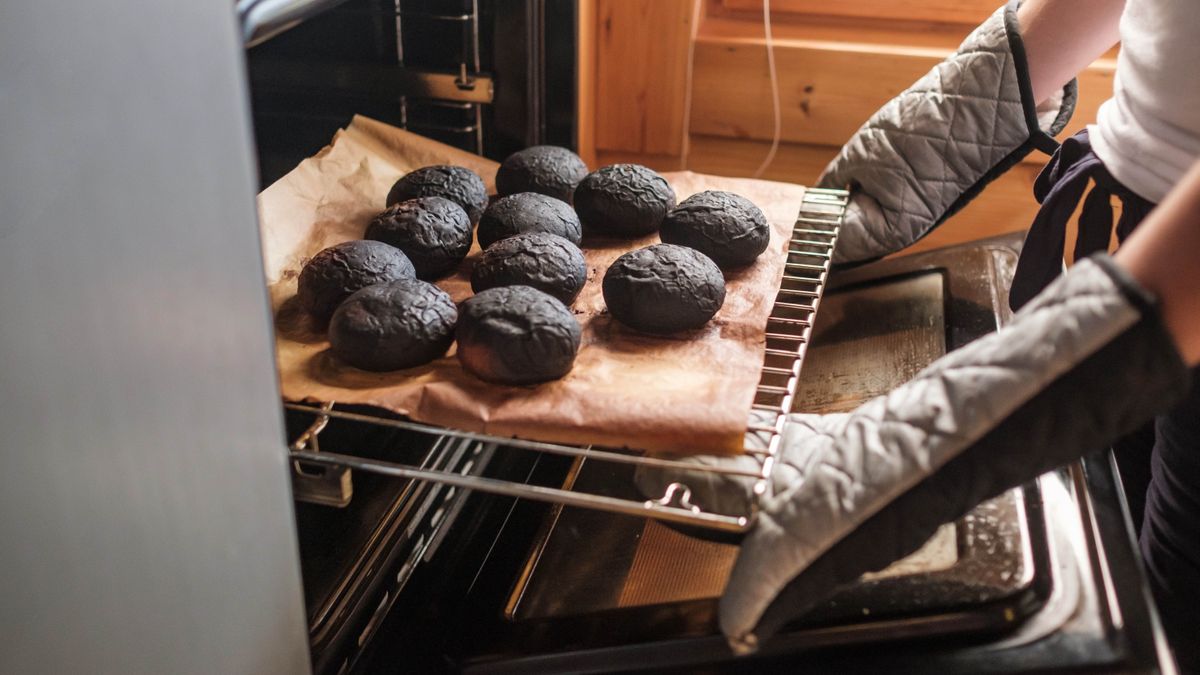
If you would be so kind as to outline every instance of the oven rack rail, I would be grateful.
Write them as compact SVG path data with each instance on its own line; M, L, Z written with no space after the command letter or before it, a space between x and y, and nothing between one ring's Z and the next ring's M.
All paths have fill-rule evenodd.
M662 520L693 527L735 533L746 532L757 513L756 505L746 514L726 514L707 511L692 502L692 491L683 483L671 483L658 499L635 500L576 490L569 484L560 488L533 485L486 477L469 471L455 472L320 451L319 435L331 419L400 429L440 438L461 439L471 444L472 451L499 450L520 450L575 457L574 476L583 461L605 462L657 469L683 469L696 474L707 472L754 480L754 492L761 498L770 490L770 478L778 456L784 423L791 409L816 314L827 282L833 253L848 200L847 191L811 188L805 192L790 240L781 285L767 323L764 362L752 407L743 452L758 459L758 469L724 466L700 467L683 459L647 455L636 450L579 446L489 435L414 422L334 409L335 401L318 404L284 403L285 409L311 414L315 420L290 446L290 457L298 473L314 466L372 473L407 479L436 482L468 490Z
M237 0L235 6L245 48L252 48L320 14L340 7L339 11L380 15L394 19L397 42L397 62L389 65L354 64L353 69L341 64L304 63L296 65L281 62L259 63L251 71L261 71L264 79L298 88L310 86L315 79L327 89L357 91L397 91L401 128L425 132L440 132L470 137L474 154L483 154L483 104L493 103L493 77L481 71L480 13L478 0L471 0L469 11L445 13L403 10L398 1L394 8L386 10L342 6L348 0ZM404 40L401 25L403 21L456 23L461 25L462 39L457 72L444 72L405 66ZM460 124L437 124L414 119L422 108L456 109L465 113Z

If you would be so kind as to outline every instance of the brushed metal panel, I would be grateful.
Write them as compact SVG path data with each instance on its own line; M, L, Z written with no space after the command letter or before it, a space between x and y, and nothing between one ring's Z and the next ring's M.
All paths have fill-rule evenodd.
M0 447L0 673L297 673L309 668L296 541L255 213L253 169L243 59L232 2L180 0L85 2L0 2Z
M793 406L795 412L818 413L845 412L908 381L922 369L947 351L944 286L944 275L937 272L926 272L889 282L829 293L822 303L813 334L813 341L801 375Z

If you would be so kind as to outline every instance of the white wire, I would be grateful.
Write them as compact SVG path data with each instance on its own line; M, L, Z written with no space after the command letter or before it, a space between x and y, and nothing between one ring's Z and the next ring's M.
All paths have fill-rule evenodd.
M773 118L774 127L771 146L763 161L752 176L756 178L760 178L774 160L781 140L781 112L779 88L776 66L774 55L770 13L770 0L763 0L763 17L765 44L767 52L769 75L772 94Z
M681 149L680 170L688 170L690 154L690 128L693 87L693 72L694 50L698 29L698 25L700 16L701 0L694 0L688 45L687 58L685 66L685 81Z

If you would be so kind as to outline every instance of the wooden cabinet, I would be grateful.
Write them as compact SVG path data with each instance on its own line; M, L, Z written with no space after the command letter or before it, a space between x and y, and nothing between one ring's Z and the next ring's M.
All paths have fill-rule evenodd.
M774 125L760 0L586 0L582 5L581 144L585 156L593 165L624 161L640 162L661 170L687 169L726 175L751 175L768 151ZM848 3L819 0L772 0L772 25L781 104L782 146L763 177L810 185L843 142L882 104L903 90L956 48L966 34L993 11L1000 0L857 0ZM919 245L926 248L1026 228L1037 206L1030 193L1033 180L1046 158L1036 154L987 188L972 205ZM1064 137L1094 120L1096 108L1111 92L1115 58L1111 53L1080 75L1080 105Z
M771 0L772 15L837 16L864 19L883 19L899 21L923 21L943 23L961 23L973 26L979 24L996 9L999 0L856 0L839 2L826 0ZM724 10L761 12L762 0L721 0L715 5Z
M688 44L691 39L692 3L675 0L598 0L597 45L604 58L597 59L596 100L598 109L605 112L596 116L595 135L597 146L609 150L654 155L677 156L682 154L684 106L683 87L686 80Z

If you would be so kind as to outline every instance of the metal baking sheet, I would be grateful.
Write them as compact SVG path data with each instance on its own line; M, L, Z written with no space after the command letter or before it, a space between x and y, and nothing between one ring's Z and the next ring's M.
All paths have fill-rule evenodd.
M831 413L850 410L870 398L888 391L909 380L922 368L946 352L945 281L942 272L930 271L876 285L862 285L826 295L814 332L813 340L793 405L793 412Z
M633 518L617 518L573 508L558 508L550 518L505 609L512 623L550 624L563 621L577 629L592 619L640 636L663 631L675 636L713 631L716 604L737 554L736 546L689 537L659 523ZM845 410L908 379L947 350L947 285L944 270L932 269L844 287L827 295L817 321L794 409L820 413ZM864 616L894 616L981 603L1016 592L1031 579L1021 493L1015 490L983 505L958 522L944 526L919 552L843 590L816 614L822 622L861 621ZM615 486L630 484L623 468L583 466L576 483Z

